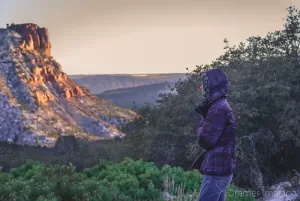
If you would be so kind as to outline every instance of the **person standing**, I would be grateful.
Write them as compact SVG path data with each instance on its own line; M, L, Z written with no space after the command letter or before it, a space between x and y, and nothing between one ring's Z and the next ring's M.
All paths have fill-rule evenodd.
M236 139L236 122L235 117L226 97L228 86L227 74L221 69L212 69L208 71L200 74L202 81L202 83L200 87L203 95L203 101L194 110L203 117L197 130L197 140L199 145L207 151L203 154L193 163L192 168L195 167L199 168L200 173L203 174L203 181L200 189L200 193L198 197L198 201L225 201L226 193L226 189L232 180L233 174L236 168L236 157L235 153Z

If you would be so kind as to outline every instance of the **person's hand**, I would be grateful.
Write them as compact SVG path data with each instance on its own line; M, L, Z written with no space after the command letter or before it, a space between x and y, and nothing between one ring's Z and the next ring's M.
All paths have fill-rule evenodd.
M205 117L208 111L208 103L207 99L204 99L194 110L203 117Z

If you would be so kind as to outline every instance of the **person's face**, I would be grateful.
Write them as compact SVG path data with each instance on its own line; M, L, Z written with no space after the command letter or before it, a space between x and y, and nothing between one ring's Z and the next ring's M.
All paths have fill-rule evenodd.
M202 83L200 87L202 94L204 94L204 87Z

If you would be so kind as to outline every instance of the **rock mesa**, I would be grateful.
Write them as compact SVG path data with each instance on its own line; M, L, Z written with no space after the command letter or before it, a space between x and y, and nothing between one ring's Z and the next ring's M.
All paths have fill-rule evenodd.
M50 44L48 29L44 28L40 28L38 25L31 23L27 23L29 24L22 24L14 25L16 24L7 25L7 29L13 30L20 34L23 38L24 39L21 44L21 47L28 50L35 50L40 51L49 56L51 55L51 42Z

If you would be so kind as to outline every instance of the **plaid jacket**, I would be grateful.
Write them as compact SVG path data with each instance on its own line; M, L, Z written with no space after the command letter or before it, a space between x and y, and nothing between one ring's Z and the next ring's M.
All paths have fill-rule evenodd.
M211 90L209 100L212 104L209 109L205 117L201 122L197 132L198 140L198 144L202 147L208 151L201 165L200 171L202 174L219 176L228 175L234 172L236 167L236 157L235 153L236 135L236 123L234 115L231 108L228 103L226 98L227 86L226 84L219 84L225 79L221 78L221 72L211 71L205 76L208 76L210 83Z

